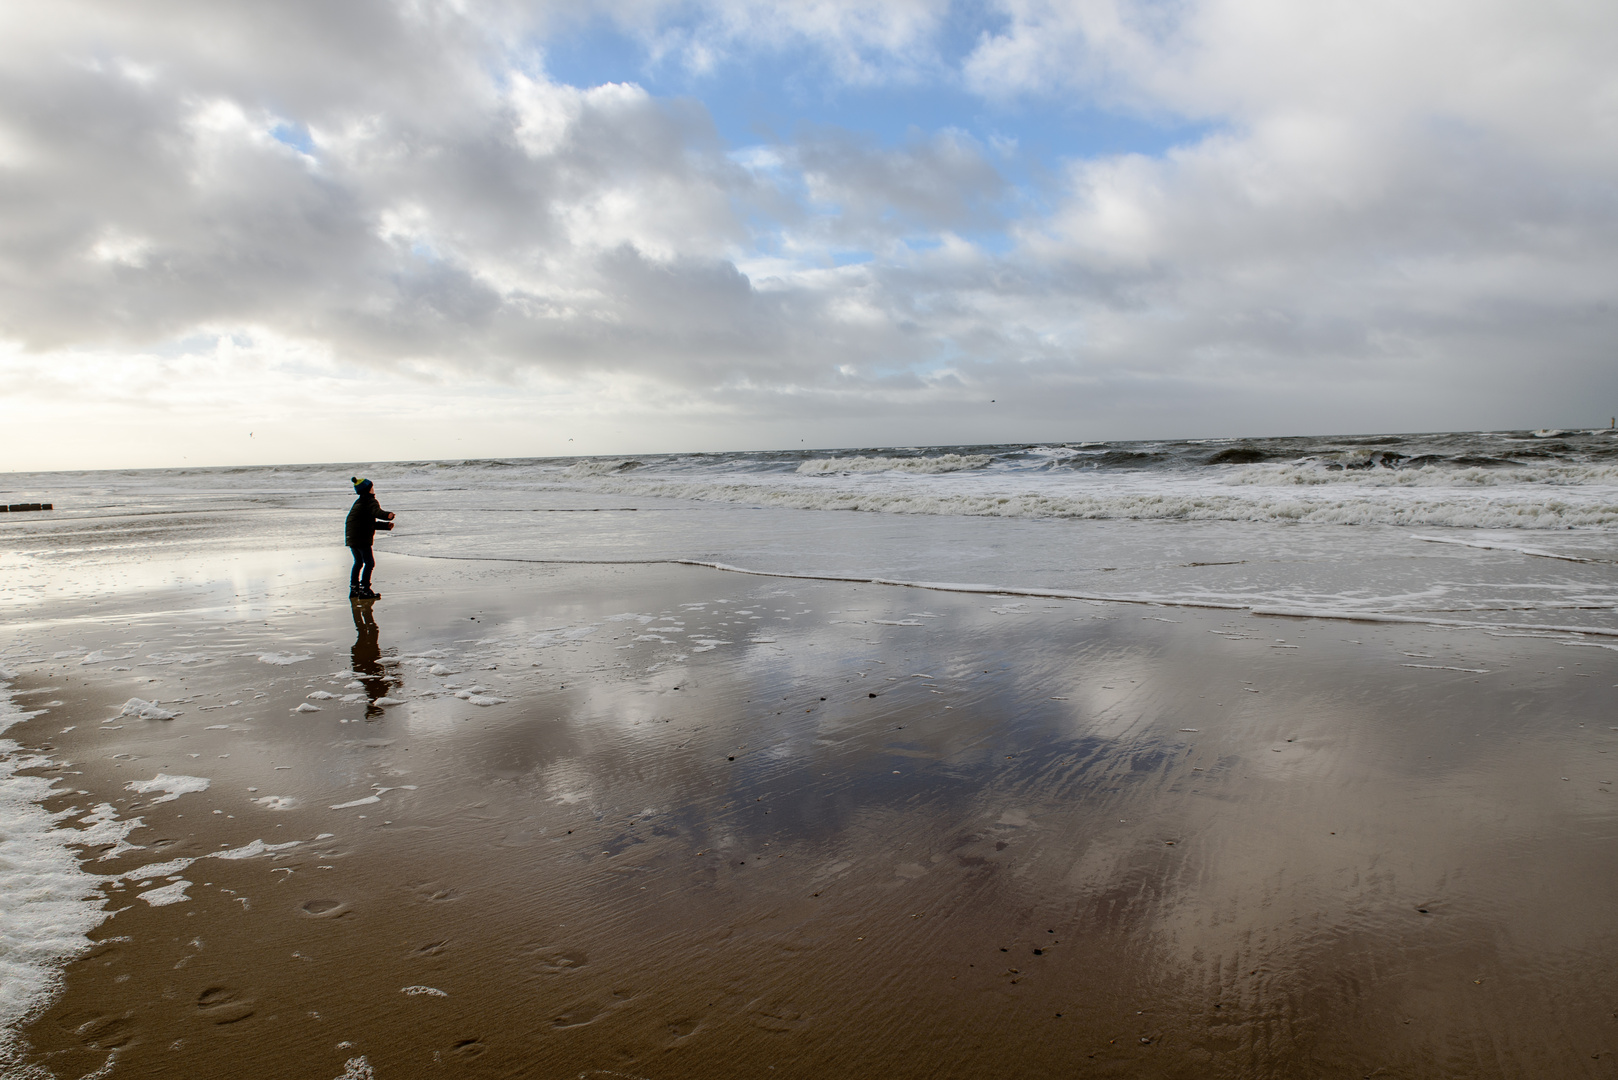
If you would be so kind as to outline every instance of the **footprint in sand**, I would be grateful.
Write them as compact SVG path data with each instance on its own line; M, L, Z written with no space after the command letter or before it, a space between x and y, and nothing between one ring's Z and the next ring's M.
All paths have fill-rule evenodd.
M538 971L548 974L554 974L579 969L588 963L587 953L578 950L550 947L539 947L528 950L528 955L536 965Z
M98 1013L74 1015L61 1021L62 1025L73 1031L87 1047L99 1050L113 1050L123 1047L134 1039L136 1031L131 1019L131 1014L113 1015Z
M631 996L627 991L615 991L604 998L592 998L583 1000L568 1008L553 1020L553 1028L564 1029L585 1026L627 1003Z
M333 919L340 918L349 913L350 909L348 905L340 901L331 899L312 899L302 904L299 909L308 917Z
M409 886L418 898L425 902L446 902L456 900L458 895L453 889L436 882L413 883Z
M198 997L197 1008L204 1017L219 1025L235 1023L254 1015L254 1003L252 999L243 999L237 991L228 987L214 986L204 990Z
M809 1018L785 1004L766 1004L757 1000L745 1010L748 1021L754 1026L767 1031L782 1033L794 1032L803 1029L809 1022Z
M691 1035L700 1025L700 1021L692 1018L683 1018L676 1020L668 1021L665 1025L671 1037L670 1042L677 1042Z
M452 1052L462 1057L469 1058L478 1056L485 1052L487 1048L480 1038L470 1038L457 1041L452 1048Z

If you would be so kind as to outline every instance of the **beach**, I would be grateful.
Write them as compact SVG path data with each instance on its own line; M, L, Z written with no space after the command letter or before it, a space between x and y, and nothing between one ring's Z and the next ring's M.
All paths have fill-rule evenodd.
M433 513L465 516L473 498L445 485L381 498L400 513L401 535L380 540L376 604L347 601L339 495L228 497L155 487L108 482L122 508L7 524L5 876L7 1075L44 1077L769 1076L1609 1076L1618 1066L1611 979L1618 673L1608 605L1562 601L1603 587L1600 565L1511 551L1459 529L1407 546L1454 595L1478 596L1485 567L1531 565L1543 608L1349 611L1352 594L1288 615L1272 595L1106 596L1091 583L1020 573L984 583L929 574L928 547L856 566L827 538L972 536L960 518L712 506L580 486L535 500L519 525L407 530ZM1213 548L1208 535L1149 520L1060 521L1075 552ZM1319 572L1372 580L1331 552L1388 535L1324 524L1230 542L1250 553L1321 551ZM991 537L960 558L1027 568L1032 545ZM1586 560L1607 538L1590 532L1517 542ZM708 550L641 551L647 535L698 535L717 536ZM845 566L785 568L786 536ZM1096 574L1167 575L1164 560ZM993 534L1013 538L1055 526L1041 518ZM1264 569L1267 590L1304 556Z

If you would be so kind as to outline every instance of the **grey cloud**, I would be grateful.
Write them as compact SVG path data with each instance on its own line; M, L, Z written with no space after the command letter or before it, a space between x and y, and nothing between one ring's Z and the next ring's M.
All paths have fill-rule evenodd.
M205 327L257 326L330 344L343 357L378 364L423 359L493 375L523 367L636 371L680 383L713 384L761 379L814 383L841 365L903 362L935 352L938 343L862 270L756 287L726 257L751 243L743 215L760 207L788 224L879 244L902 232L983 223L982 203L1004 186L970 141L946 133L890 152L825 130L787 155L800 158L842 210L829 221L796 204L795 197L730 162L699 105L657 101L629 88L582 92L517 73L489 78L489 31L439 13L424 23L379 5L354 18L311 8L276 15L175 5L149 10L147 23L111 25L95 43L61 30L51 59L33 62L0 91L0 123L46 151L0 177L9 212L0 211L0 270L11 287L0 314L6 334L36 349L99 342L141 347ZM362 41L366 19L376 22L375 42Z
M1015 63L1059 86L1063 44L1076 39L1150 107L1193 111L1196 84L1230 123L1169 155L1075 161L1036 215L969 136L944 131L888 148L851 133L814 127L769 150L771 167L734 162L699 103L656 100L631 87L571 88L546 82L532 48L561 8L387 4L66 3L0 18L0 335L36 350L98 344L144 349L199 331L266 328L377 368L514 380L522 373L629 373L762 418L817 408L845 417L887 417L911 407L968 432L982 422L980 399L1004 394L1033 424L1218 415L1224 429L1274 430L1266 415L1330 429L1330 415L1439 416L1425 427L1509 422L1508 408L1618 395L1610 357L1618 267L1618 164L1600 149L1600 114L1551 139L1511 114L1493 125L1484 104L1432 100L1410 81L1408 107L1332 105L1329 82L1289 95L1297 69L1275 75L1269 98L1228 36L1037 24L1055 8L1025 3L1005 39L986 39L967 76ZM862 57L928 55L937 9L921 3L903 25L868 25L838 6L824 26L776 27L780 34L852 35ZM730 49L768 12L715 7ZM1008 228L1013 248L993 255L948 234ZM875 253L863 266L830 268L830 253L854 247ZM667 6L612 9L657 31ZM1191 3L1172 9L1204 32L1211 9ZM1183 60L1177 83L1151 65Z
M908 228L928 231L995 228L1005 223L996 201L1006 196L1009 186L972 137L950 130L926 138L917 133L904 145L890 149L877 145L876 140L838 129L811 128L798 135L794 157L816 199L838 205L836 228L847 235L888 236Z

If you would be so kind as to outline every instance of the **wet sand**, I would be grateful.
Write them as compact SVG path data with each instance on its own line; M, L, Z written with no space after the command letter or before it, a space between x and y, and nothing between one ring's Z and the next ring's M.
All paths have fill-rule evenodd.
M55 811L112 804L139 850L87 849L112 913L66 972L62 992L24 1028L29 1061L57 1077L203 1077L973 1077L1609 1076L1618 1071L1618 924L1614 924L1618 655L1573 639L756 578L685 566L569 567L380 556L383 600L367 611L340 598L341 552L281 552L289 577L242 584L230 603L205 590L134 592L93 605L36 606L7 630L20 704L44 710L7 736L54 759ZM125 786L161 775L207 778L209 787L166 800ZM113 718L129 698L156 699L175 719ZM185 898L156 907L138 896L163 887Z

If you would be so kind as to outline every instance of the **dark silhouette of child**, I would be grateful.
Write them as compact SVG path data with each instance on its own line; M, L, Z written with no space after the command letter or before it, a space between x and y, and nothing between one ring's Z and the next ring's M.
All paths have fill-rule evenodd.
M380 595L372 590L370 583L375 564L373 549L374 533L379 530L392 530L393 513L382 510L374 493L371 480L354 477L352 481L358 496L348 514L345 529L345 544L353 551L354 563L351 575L350 599L380 600Z

